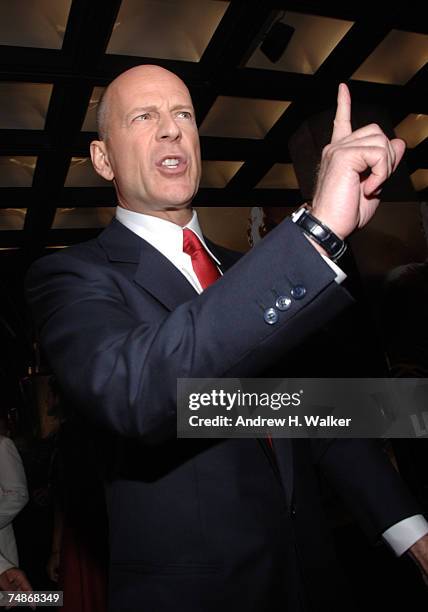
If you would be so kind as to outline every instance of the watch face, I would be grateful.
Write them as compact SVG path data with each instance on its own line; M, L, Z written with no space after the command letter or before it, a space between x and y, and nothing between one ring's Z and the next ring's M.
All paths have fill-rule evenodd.
M337 236L326 226L319 221L307 211L308 210L304 208L296 212L295 223L303 229L305 233L309 236L323 248L332 259L337 259L346 251L346 243Z

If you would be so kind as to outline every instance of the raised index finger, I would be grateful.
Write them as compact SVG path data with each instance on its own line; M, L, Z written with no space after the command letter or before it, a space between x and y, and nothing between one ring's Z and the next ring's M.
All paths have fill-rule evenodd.
M331 139L331 143L334 143L351 134L352 133L351 118L351 96L348 88L343 82L339 86L337 100L337 108L333 126L333 130Z

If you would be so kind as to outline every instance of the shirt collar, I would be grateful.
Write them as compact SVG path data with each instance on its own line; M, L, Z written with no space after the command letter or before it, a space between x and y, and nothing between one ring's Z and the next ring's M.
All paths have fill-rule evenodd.
M116 211L116 216L117 220L149 243L164 255L169 258L183 253L183 236L182 227L170 221L154 216L133 211L117 206ZM208 247L206 243L200 227L196 211L193 210L192 218L185 227L194 232L198 237L204 247L209 254L220 267L221 263Z

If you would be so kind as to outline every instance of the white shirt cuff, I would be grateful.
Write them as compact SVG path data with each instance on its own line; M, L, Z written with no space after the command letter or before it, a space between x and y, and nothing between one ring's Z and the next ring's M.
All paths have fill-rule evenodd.
M321 256L325 262L329 265L336 275L335 281L339 284L340 284L346 279L346 275L340 267L328 257L322 254L321 255Z
M311 243L312 247L316 250L323 259L328 266L332 269L336 276L334 281L341 284L347 277L341 268L331 259L327 256L319 252L315 247L313 243L309 237L305 233L304 235L307 240Z
M393 550L398 557L409 549L415 542L428 533L428 523L423 516L419 514L406 518L387 529L382 535L383 538L386 542Z

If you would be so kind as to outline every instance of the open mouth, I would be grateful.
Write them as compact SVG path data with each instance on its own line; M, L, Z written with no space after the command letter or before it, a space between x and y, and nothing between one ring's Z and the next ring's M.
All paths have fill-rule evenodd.
M160 159L155 165L163 172L170 174L174 174L184 172L187 167L187 160L180 156L167 156Z

